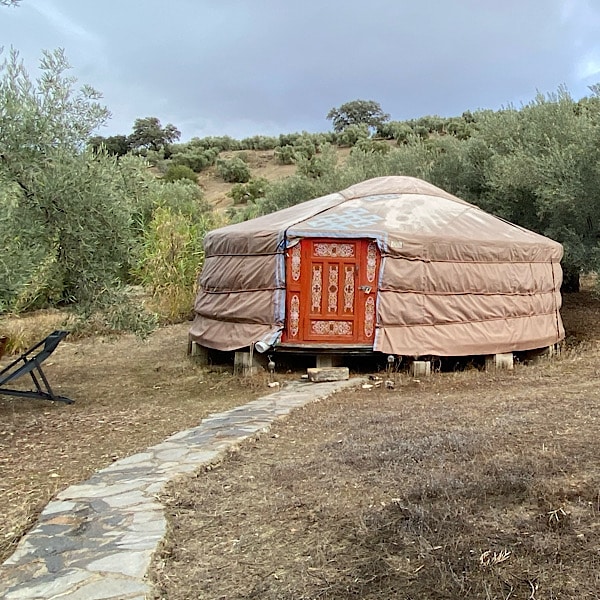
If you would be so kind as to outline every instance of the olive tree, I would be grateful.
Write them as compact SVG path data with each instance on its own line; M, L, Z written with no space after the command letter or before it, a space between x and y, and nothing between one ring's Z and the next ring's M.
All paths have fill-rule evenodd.
M44 53L40 63L41 76L32 81L15 49L11 51L0 65L0 223L0 233L5 241L5 250L0 256L0 280L6 283L0 288L0 310L12 310L54 303L94 303L123 280L132 241L130 194L127 189L125 173L114 158L101 151L97 153L85 149L90 135L109 118L110 112L99 102L100 94L89 86L76 87L76 80L67 74L70 67L62 50Z

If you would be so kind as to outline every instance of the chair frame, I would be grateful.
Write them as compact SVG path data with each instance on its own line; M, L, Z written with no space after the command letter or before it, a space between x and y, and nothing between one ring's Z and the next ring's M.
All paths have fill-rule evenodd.
M64 330L56 330L50 334L0 371L0 395L7 395L23 398L49 400L71 404L75 401L66 397L55 394L50 385L47 378L42 369L41 365L54 351L60 342L70 333ZM30 375L36 389L28 391L4 387L8 383L27 374Z

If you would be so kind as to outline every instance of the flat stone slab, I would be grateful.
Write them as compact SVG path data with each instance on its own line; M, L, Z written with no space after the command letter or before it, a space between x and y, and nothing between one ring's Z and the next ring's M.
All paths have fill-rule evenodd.
M144 578L150 564L152 556L167 530L164 509L156 499L167 482L178 475L191 472L218 459L228 448L259 432L267 431L273 421L312 401L322 399L342 389L359 386L361 379L346 379L319 383L295 382L274 393L225 412L210 415L197 427L177 433L143 452L119 460L94 474L86 481L63 490L47 506L41 514L35 528L21 540L13 554L0 567L0 599L13 600L142 600L151 590Z
M349 379L349 371L348 367L319 367L315 368L308 368L307 371L308 377L311 382L329 382L347 380Z

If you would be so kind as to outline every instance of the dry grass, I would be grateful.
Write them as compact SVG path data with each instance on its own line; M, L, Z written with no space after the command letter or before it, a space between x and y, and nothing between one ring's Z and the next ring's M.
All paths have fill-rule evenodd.
M65 313L58 310L49 309L45 310L36 311L34 315L16 316L17 315L0 318L0 335L7 338L5 349L6 354L17 354L26 350L45 337L51 332L56 329L62 329L66 328L67 320Z
M43 366L55 391L75 400L75 404L68 405L0 396L0 559L6 558L25 531L32 526L39 512L55 493L73 483L84 480L96 470L119 458L138 452L176 432L196 425L207 414L244 403L266 388L266 380L259 378L251 382L233 377L230 373L209 372L196 366L186 355L188 323L160 329L143 342L129 335L112 338L97 337L63 342ZM38 322L30 317L25 337L35 334L35 342L53 330L44 318ZM5 357L1 364L6 364L12 357Z
M558 360L494 375L475 370L439 374L420 382L399 375L395 391L354 391L305 407L229 456L220 465L173 483L164 499L169 508L169 534L152 567L156 598L355 599L489 598L500 599L600 598L600 466L597 459L600 418L598 303L587 292L566 298L565 318L571 344Z
M600 330L598 303L588 291L565 298L564 318L570 345L559 360L494 376L480 372L444 373L418 383L399 375L396 391L354 392L306 407L226 458L220 466L174 484L166 498L170 514L170 534L152 568L157 598L547 598L599 598L600 469L597 458L600 394L597 388ZM205 414L240 404L265 391L265 378L240 381L228 373L208 372L195 366L185 355L187 324L162 328L143 343L131 336L70 340L62 343L47 365L48 376L58 391L77 400L73 406L0 397L0 557L5 558L53 494L118 458L140 451L174 432L197 424ZM13 326L36 341L59 324L52 315L36 324L22 320Z

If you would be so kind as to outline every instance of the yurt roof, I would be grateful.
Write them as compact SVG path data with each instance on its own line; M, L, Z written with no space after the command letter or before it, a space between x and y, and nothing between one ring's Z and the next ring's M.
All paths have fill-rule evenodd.
M483 252L482 260L488 260L501 246L503 255L494 259L519 260L536 260L535 255L541 253L558 261L562 256L562 246L545 237L498 218L425 181L409 176L387 176L364 181L339 192L324 196L241 223L232 225L210 232L205 241L206 254L258 254L272 252L284 235L288 239L299 237L319 237L342 238L370 237L378 239L381 249L387 252L423 256L425 250L433 260L454 259L457 250L475 260L474 252ZM524 251L527 257L519 257Z

